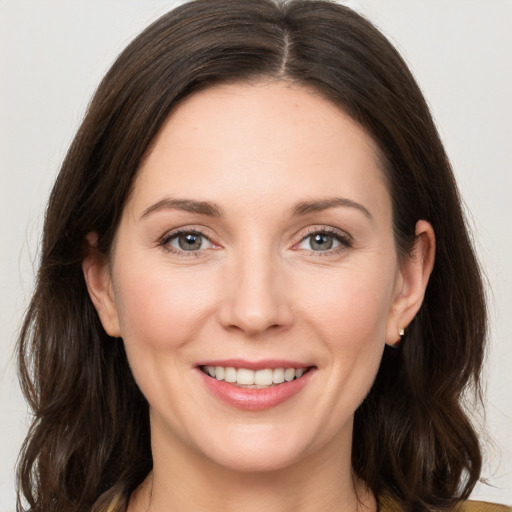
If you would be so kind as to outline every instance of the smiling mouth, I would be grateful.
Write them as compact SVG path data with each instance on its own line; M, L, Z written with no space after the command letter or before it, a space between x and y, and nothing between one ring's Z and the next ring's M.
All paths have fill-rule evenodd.
M210 377L217 380L226 382L238 387L257 389L264 389L274 387L284 383L299 379L313 367L293 368L282 368L254 370L243 368L212 366L205 365L200 367L201 371Z

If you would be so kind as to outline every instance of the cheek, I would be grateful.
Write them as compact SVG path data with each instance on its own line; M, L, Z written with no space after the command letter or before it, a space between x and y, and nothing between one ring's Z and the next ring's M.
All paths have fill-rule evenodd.
M303 297L302 308L306 317L315 324L317 329L324 332L333 349L346 349L351 346L356 350L362 349L366 344L383 344L385 340L386 323L392 305L393 291L393 281L390 277L394 272L375 272L372 267L359 269L346 267L339 269L335 272L330 272L321 279L318 275L303 281L297 295Z
M128 261L123 265L118 267L118 286L114 287L121 332L129 364L136 382L151 406L161 410L163 404L176 404L180 407L184 407L181 397L188 393L185 380L181 377L190 369L190 364L194 362L192 355L207 313L212 310L210 287L203 280L203 287L199 290L196 279L191 273L185 274L174 269L132 265Z
M352 414L362 402L372 386L380 365L385 344L387 319L392 305L393 289L392 268L387 272L380 272L371 267L362 266L358 269L348 266L321 280L303 281L309 290L308 301L303 303L303 316L308 322L308 329L324 347L320 364L329 373L328 382L322 400L326 401L326 408L332 411L332 417L325 419L336 430L336 425L343 422L348 413Z
M115 288L116 304L122 335L126 344L138 344L159 351L178 347L194 338L206 317L213 307L212 300L213 295L211 283L198 273L178 271L168 268L158 268L148 269L146 264L139 267L136 263L132 265L128 263L120 267L117 282L122 284Z

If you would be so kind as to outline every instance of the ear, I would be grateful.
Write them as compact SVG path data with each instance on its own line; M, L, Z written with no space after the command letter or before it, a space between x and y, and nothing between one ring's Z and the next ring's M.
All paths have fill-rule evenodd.
M427 285L433 268L435 256L435 235L432 226L427 221L421 220L416 223L415 233L416 238L412 254L406 256L401 265L397 282L397 287L392 307L388 317L386 336L386 344L396 346L400 343L402 332L412 321L422 305Z
M89 295L96 309L102 324L107 334L113 337L120 337L121 335L112 283L110 266L107 258L100 254L97 249L97 237L96 233L89 233L86 238L88 245L88 252L82 263L82 267L85 280Z

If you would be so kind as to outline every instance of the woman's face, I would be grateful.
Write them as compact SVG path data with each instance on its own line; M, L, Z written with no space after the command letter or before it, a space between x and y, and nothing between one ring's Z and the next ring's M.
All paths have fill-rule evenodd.
M354 412L371 388L385 344L397 341L407 278L399 264L393 238L391 201L372 140L350 117L313 92L281 83L263 83L256 85L222 85L195 94L178 106L163 126L139 172L116 235L110 265L104 269L105 296L96 303L107 332L123 338L132 372L150 407L154 456L166 452L241 470L279 469L317 457L325 460L345 454L349 460Z

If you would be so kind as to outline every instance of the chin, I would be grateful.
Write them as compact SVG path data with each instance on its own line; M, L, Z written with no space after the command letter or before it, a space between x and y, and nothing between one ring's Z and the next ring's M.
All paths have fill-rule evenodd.
M211 462L228 470L241 473L260 473L273 472L287 469L297 464L301 458L300 450L285 450L281 448L261 446L261 443L255 443L254 446L236 446L230 445L228 450L216 450L215 453L209 454Z
M280 424L262 423L254 425L245 425L229 426L220 436L220 431L210 433L207 438L203 438L195 445L200 452L215 465L235 472L273 472L290 468L301 464L315 453L323 452L329 441L306 430L303 425L295 424L295 429L291 425Z

